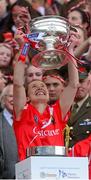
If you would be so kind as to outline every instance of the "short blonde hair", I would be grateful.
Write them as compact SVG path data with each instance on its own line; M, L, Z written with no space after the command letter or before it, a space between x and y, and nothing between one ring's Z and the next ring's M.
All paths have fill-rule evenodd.
M14 52L12 46L6 42L2 43L0 43L0 48L4 46L5 47L11 51L11 59L14 55Z
M12 82L11 84L8 84L3 90L0 96L0 100L1 106L3 109L5 106L5 98L9 93L10 90L9 89L12 84L13 86Z

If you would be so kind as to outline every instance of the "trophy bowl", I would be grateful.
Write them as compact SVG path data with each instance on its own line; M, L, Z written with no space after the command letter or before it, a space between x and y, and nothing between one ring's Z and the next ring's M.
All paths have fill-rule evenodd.
M65 147L63 146L34 146L36 147L27 148L27 156L26 154L27 157L34 156L66 156Z
M52 69L56 67L60 67L67 63L67 59L69 58L69 54L64 50L68 45L70 33L70 27L71 27L67 20L67 19L64 18L60 16L55 15L52 15L48 16L43 16L32 19L30 23L30 31L31 29L30 41L34 44L35 42L35 49L39 50L37 54L33 56L32 60L32 64L37 67L40 67L46 69ZM60 49L57 48L60 46Z
M38 67L46 70L58 68L63 66L67 63L68 59L71 59L70 55L66 52L68 51L60 50L47 50L49 51L44 51L40 53L39 53L32 58L32 64L36 67Z

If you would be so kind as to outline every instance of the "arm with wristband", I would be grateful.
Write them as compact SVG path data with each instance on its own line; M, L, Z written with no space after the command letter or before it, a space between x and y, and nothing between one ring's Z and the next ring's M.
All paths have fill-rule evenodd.
M76 34L73 34L73 32L70 36L70 43L71 41L69 48L69 53L72 55L68 62L68 75L69 81L67 86L64 90L60 97L60 105L61 105L63 120L70 109L72 105L73 104L77 89L79 83L79 79L78 72L77 63L75 58L73 58L74 54L74 50L75 44L76 44L78 39Z
M18 43L20 48L15 57L16 62L15 60L14 73L14 105L15 109L14 110L16 113L16 117L19 117L19 113L23 110L24 106L26 103L26 93L24 85L24 80L25 82L24 78L25 70L26 65L25 64L28 57L28 52L30 45L28 41L25 37L25 35L26 34L22 33L23 32L19 30L15 36L15 39Z

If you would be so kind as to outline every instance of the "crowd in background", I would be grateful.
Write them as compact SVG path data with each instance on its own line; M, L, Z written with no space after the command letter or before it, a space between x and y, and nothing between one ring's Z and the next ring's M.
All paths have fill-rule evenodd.
M70 105L72 105L76 102L80 102L79 107L77 111L78 115L71 118L71 109L66 113L62 127L63 131L67 124L72 129L71 136L69 142L69 149L74 146L74 156L88 156L89 160L89 176L91 179L91 0L1 0L0 3L0 179L15 179L15 163L19 161L18 151L20 151L17 146L17 142L15 134L13 127L13 92L13 88L14 70L17 59L17 54L20 50L21 44L21 39L20 42L18 38L17 32L22 31L25 35L31 30L31 26L29 30L25 27L25 24L30 22L34 18L49 15L54 15L61 16L67 19L70 24L71 25L76 28L78 35L78 39L74 46L74 55L77 59L80 85L79 88L81 92L77 92L74 102ZM45 71L40 68L36 68L31 64L31 60L36 53L36 51L32 49L28 56L26 60L26 64L24 78L24 87L27 89L28 84L35 79L42 80L46 85L48 89L49 93L49 103L50 105L56 102L59 98L61 93L63 95L63 92L71 90L67 89L72 79L68 80L68 70L67 64L63 67L52 70ZM82 109L80 113L85 112L80 119L79 112L82 107ZM27 103L29 100L28 93L26 90L27 98ZM21 77L22 72L17 71L19 76ZM73 150L69 152L69 156L72 156ZM85 152L80 152L81 148ZM70 93L68 92L68 96L70 97ZM86 153L84 148L86 145ZM72 118L75 119L73 123ZM86 107L84 109L82 105ZM81 130L82 125L83 124L83 128ZM79 132L77 131L79 127ZM83 122L82 119L85 121Z

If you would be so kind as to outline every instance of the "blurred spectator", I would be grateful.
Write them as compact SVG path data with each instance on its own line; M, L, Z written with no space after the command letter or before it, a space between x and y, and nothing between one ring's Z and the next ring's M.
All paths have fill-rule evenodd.
M77 55L76 53L78 52L76 50L78 50L81 49L79 48L88 39L87 34L86 32L85 29L82 28L82 27L79 26L74 26L74 28L76 28L77 31L77 34L78 34L78 42L75 49L75 55L77 57L81 56L82 54L83 53L88 50L87 49L84 49L84 52L81 52L81 54L80 55ZM79 52L80 52L80 51Z
M31 5L33 9L40 13L41 15L45 15L45 7L44 9L45 4L45 0L27 0Z
M88 71L90 71L91 69L91 36L85 39L84 40L83 42L79 44L80 45L75 48L75 52L74 53L77 58L80 58L80 63L84 64L83 65L87 67Z
M68 16L67 17L69 21L71 24L71 25L75 25L73 26L78 25L87 30L87 36L89 34L90 22L90 18L89 14L88 14L84 11L79 8L72 8L74 9L70 9L68 13Z
M16 162L18 162L17 146L14 132L13 127L13 118L12 120L13 112L13 86L12 84L8 84L4 89L0 97L1 103L3 110L0 114L0 179L15 179L15 166Z
M66 80L65 82L61 74L59 69L53 69L51 70L46 70L44 74L43 75L43 80L47 87L49 92L49 100L48 104L51 105L55 104L55 102L59 100L61 97L63 93L64 95L67 90L68 92L68 97L69 95L69 87ZM68 120L68 119L70 112L68 112L65 117L62 124L62 125L63 130L65 126Z
M83 55L88 49L88 44L86 48L86 45L85 48L82 49L81 47L83 47L85 42L87 42L87 38L88 39L86 30L81 27L78 25L79 26L74 26L74 28L76 28L78 36L78 41L75 47L75 49L74 53L77 58L81 58Z
M63 1L59 0L53 0L52 5L51 6L57 16L58 15L65 17L65 14L66 6Z
M82 64L82 65L88 69L88 73L90 71L91 65L90 65L91 63L87 61L85 56L87 55L88 50L91 43L91 37L87 38L87 35L85 29L81 28L83 27L78 26L74 26L74 27L77 31L77 43L75 45L74 50L74 54L77 59L78 67ZM61 66L60 71L62 76L63 76L66 81L67 81L68 78L67 65L66 65L62 67ZM71 32L74 33L74 31Z
M51 7L51 5L50 7L46 0L27 0L31 5L33 9L42 15L54 15L55 13Z
M59 15L58 8L57 10L56 6L53 6L52 4L52 6L48 4L47 0L45 0L45 5L44 6L45 10L45 14L43 15Z
M10 46L12 45L10 45L6 42L4 43L0 43L0 68L5 69L7 70L8 68L8 72L10 69L10 72L13 67L12 66L13 56L14 56L13 52L13 48Z
M79 8L87 3L87 0L73 0L75 1L71 0L66 0L68 1L63 0L66 2L64 2L66 6L66 10L67 10L65 13L65 15L67 11L68 12L70 9Z
M77 57L76 50L77 46L79 49L80 44L81 46L87 38L87 34L86 30L81 27L78 25L76 26L76 25L73 27L77 30L78 38L77 43L75 47L75 56Z
M13 22L10 10L8 10L8 5L7 0L0 0L0 33L6 32L10 31L11 33L12 31Z
M12 9L12 17L15 24L15 28L14 26L13 28L16 33L16 29L18 28L22 28L22 29L24 33L29 33L27 31L29 30L25 29L25 24L27 29L27 25L28 23L28 27L31 19L28 9L28 8L18 5L14 5L14 7Z
M60 74L60 70L54 69L52 70L46 70L44 74L43 75L43 80L45 83L48 89L49 93L49 103L50 105L53 104L60 98L61 94L64 90L66 83L63 78Z
M67 17L67 13L69 10L69 9L73 8L77 8L84 4L86 4L86 0L52 0L49 4L51 3L51 5L53 8L57 13L57 15L60 15L64 17Z
M4 89L7 84L8 86L8 84L13 82L13 80L10 75L10 70L9 73L5 70L7 69L4 69L0 68L0 96L2 94L3 90ZM2 111L1 102L0 103L0 113Z
M43 72L44 71L40 68L38 68L30 64L26 70L25 77L26 75L25 79L25 83L29 84L31 81L39 79L40 80L42 80Z
M83 4L79 7L82 9L86 12L88 12L90 15L90 19L91 17L91 0L86 0L86 3ZM91 22L91 21L90 20L90 22Z
M39 12L32 8L30 1L26 0L20 1L22 0L16 0L16 2L17 3L13 4L12 8L17 5L19 5L21 7L25 7L26 8L27 6L30 16L31 14L31 19L42 15L39 13Z
M1 94L6 84L7 80L5 78L4 74L0 68L0 94Z

